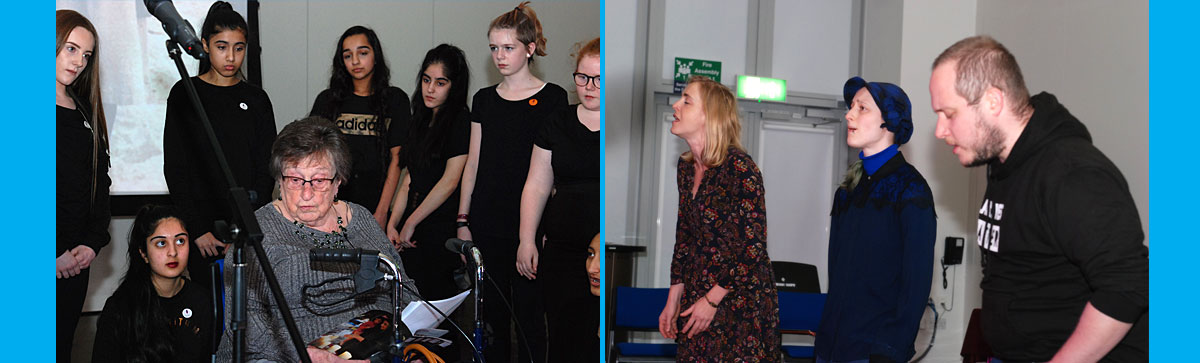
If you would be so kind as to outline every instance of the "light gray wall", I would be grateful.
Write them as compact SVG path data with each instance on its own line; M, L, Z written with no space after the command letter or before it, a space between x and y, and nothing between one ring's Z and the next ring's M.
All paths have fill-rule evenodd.
M636 211L632 212L625 208L637 199L631 199L631 190L636 194L636 186L628 176L639 167L639 160L630 157L640 153L640 132L636 133L644 118L643 105L645 74L645 39L639 42L638 29L642 29L643 39L646 25L647 1L605 1L606 18L605 37L606 116L605 121L605 238L606 243L636 244L629 221L636 221Z
M964 263L947 271L949 289L942 289L940 266L931 266L934 272L930 295L938 309L943 328L939 327L934 345L924 362L944 362L961 361L959 353L970 311L979 305L978 275L980 270L978 249L974 247L976 218L980 199L972 199L971 189L980 184L973 182L976 173L983 170L963 168L944 143L933 136L936 118L931 109L928 88L931 61L944 49L958 40L975 34L975 1L944 0L930 1L904 1L903 7L900 58L900 85L907 93L913 106L914 133L910 141L902 149L907 159L922 173L934 193L935 209L938 217L935 252L935 262L942 258L944 236L965 237ZM929 342L932 314L927 313L915 344L918 353L925 350Z
M391 72L391 83L412 96L418 69L426 51L441 43L455 44L466 53L471 70L471 96L477 90L500 82L502 78L491 63L486 33L491 20L516 6L520 1L455 0L345 1L319 0L301 1L262 1L260 13L263 50L263 86L273 101L278 128L308 114L317 94L327 87L336 43L343 31L353 25L366 25L378 32ZM598 37L600 32L600 2L596 0L547 0L530 3L542 24L547 43L547 56L538 58L533 65L533 73L568 90L570 102L577 102L572 79L575 63L571 55L574 45Z
M935 259L941 259L943 236L964 236L967 240L963 265L950 269L950 289L942 289L936 267L932 295L947 325L938 332L936 343L924 362L960 361L959 352L971 309L981 306L979 253L975 243L975 220L986 184L983 168L963 169L943 143L932 136L935 118L929 106L928 82L932 60L944 49L958 40L977 34L988 34L1000 41L1016 56L1031 92L1050 91L1087 125L1096 145L1122 170L1129 184L1148 236L1148 20L1146 4L1111 0L1100 3L977 0L973 1L906 1L903 5L900 68L900 83L912 100L915 131L912 140L903 150L929 182L934 192L938 217L938 242ZM916 343L918 353L928 344L927 320ZM868 67L874 61L864 59L864 73L891 68L887 63ZM870 54L875 49L865 49L863 54ZM891 35L875 34L881 38Z
M1092 136L1093 142L1122 172L1128 183L1149 241L1149 153L1148 48L1149 30L1148 6L1145 2L1110 0L1084 2L1020 0L1016 1L980 0L977 21L977 33L990 35L1005 45L1014 55L1020 65L1031 94L1044 91L1054 94L1065 107L1086 125Z

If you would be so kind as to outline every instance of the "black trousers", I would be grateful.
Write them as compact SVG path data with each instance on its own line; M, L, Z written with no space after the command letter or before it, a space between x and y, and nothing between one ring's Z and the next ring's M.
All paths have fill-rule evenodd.
M70 278L56 280L56 362L71 362L71 354L74 336L82 310L87 291L90 268L81 270L80 274Z
M545 312L540 288L537 282L520 276L515 267L516 251L520 241L516 239L509 239L489 237L485 235L472 236L483 255L485 268L500 290L487 283L483 288L483 315L486 326L484 332L490 332L491 339L485 339L484 357L489 362L529 362L530 359L519 336L521 332L517 331L518 336L515 340L509 330L514 328L510 322L514 319L518 322L533 354L532 360L537 363L546 362L546 339ZM510 313L500 298L501 293L512 305L514 313ZM516 359L512 358L512 349L516 349Z

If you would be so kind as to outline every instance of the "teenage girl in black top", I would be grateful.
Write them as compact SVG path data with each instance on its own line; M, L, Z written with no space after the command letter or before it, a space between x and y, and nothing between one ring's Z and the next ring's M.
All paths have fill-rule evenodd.
M75 331L87 291L90 265L101 248L107 245L110 239L108 231L110 219L109 200L109 163L106 121L101 98L98 60L99 52L97 32L89 20L77 12L70 10L57 10L56 15L56 157L56 352L59 361L69 361Z
M511 303L533 350L535 361L543 361L545 349L540 295L534 281L518 278L519 260L534 268L525 270L527 279L533 279L536 262L536 251L524 248L518 253L519 240L518 236L520 196L528 171L534 137L545 121L556 116L566 105L566 91L559 86L540 80L532 74L530 68L535 56L545 56L546 40L541 32L541 26L533 10L525 2L493 20L489 27L488 36L493 63L504 78L500 84L478 90L472 103L471 148L463 178L458 220L469 223L469 227L459 227L459 239L474 239L483 254L485 265L490 267L490 274L504 292L517 300ZM489 299L488 294L494 294L493 289L483 289L485 301L494 301L484 305L484 315L496 336L496 342L485 350L487 361L509 361L509 314L496 296ZM518 361L529 361L522 348Z
M558 117L547 120L534 143L528 175L521 198L520 251L535 251L538 227L545 233L545 244L542 249L543 261L539 267L535 253L532 266L522 266L530 262L518 253L518 269L528 276L538 273L546 308L546 323L548 327L548 362L595 361L599 356L599 342L596 333L599 327L599 301L585 286L589 275L578 267L587 263L589 241L599 233L600 176L600 39L595 38L577 50L577 68L573 75L580 104L565 108Z
M197 286L182 275L187 266L190 238L178 211L172 207L148 205L141 208L135 218L129 235L128 256L128 269L116 291L107 300L98 321L93 348L92 362L210 362L213 349L213 300L207 289Z
M459 202L459 186L468 151L470 122L466 99L469 82L469 72L464 53L454 45L442 44L426 53L417 82L418 93L413 96L414 120L409 130L407 140L412 140L400 155L408 168L395 199L395 207L404 213L392 213L386 228L389 237L397 247L411 277L417 281L418 287L425 299L445 299L459 292L453 279L453 272L461 263L457 255L442 247L447 239L455 237L455 217Z
M183 82L193 82L236 183L251 193L251 206L256 208L271 200L274 184L269 171L268 160L276 132L273 110L269 97L262 89L243 80L241 70L247 49L246 34L248 28L244 19L228 2L218 1L211 5L201 29L201 36L208 58L200 60L200 76L176 82L168 97L163 140L164 174L172 200L183 215L192 235L189 270L192 281L205 288L211 287L209 263L224 257L224 244L212 234L215 220L231 221L226 180Z
M399 251L410 277L415 280L424 298L432 300L448 298L460 292L454 279L454 270L463 263L458 255L443 247L446 240L455 237L455 217L459 202L459 187L463 170L467 157L470 134L470 117L466 102L470 76L467 61L462 50L449 44L442 44L426 53L417 77L417 90L413 97L414 121L408 130L406 140L411 140L401 152L401 158L408 170L395 197L396 213L392 213L387 224L387 234ZM442 350L440 354L443 359L451 362L471 355L470 344L460 336L446 336L455 343L454 349ZM451 318L462 323L470 321L471 309L461 308L451 314ZM441 329L453 329L447 321Z
M353 26L345 31L339 39L333 57L329 87L317 96L310 114L332 120L341 130L350 146L352 157L352 171L340 188L337 198L359 204L372 211L377 222L382 227L388 217L389 207L401 173L398 155L404 133L408 126L410 114L408 95L399 88L390 86L390 72L378 37L372 29L361 26Z

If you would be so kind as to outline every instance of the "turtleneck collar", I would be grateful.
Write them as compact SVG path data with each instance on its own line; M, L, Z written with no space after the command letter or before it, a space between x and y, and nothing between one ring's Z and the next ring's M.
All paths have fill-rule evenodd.
M862 160L864 169L868 175L872 175L889 160L898 153L898 144L893 144L883 150L873 155L865 156L861 150L858 157Z

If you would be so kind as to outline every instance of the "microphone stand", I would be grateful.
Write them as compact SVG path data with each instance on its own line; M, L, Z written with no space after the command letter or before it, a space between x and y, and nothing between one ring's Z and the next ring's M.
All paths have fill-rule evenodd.
M374 259L383 261L392 274L384 274L381 279L394 281L394 285L392 293L393 311L392 317L393 331L393 342L389 353L392 355L394 362L403 356L403 352L405 336L411 336L412 334L407 326L402 322L401 315L402 310L401 306L400 293L403 281L396 263L384 254L377 254ZM367 268L367 257L363 255L363 262L359 268Z
M237 186L194 85L188 76L181 58L182 51L176 41L168 39L166 43L167 50L175 64L199 118L203 130L213 150L228 187L233 222L228 235L234 240L231 302L232 306L230 328L233 332L233 362L245 362L247 325L246 310L246 265L244 248L248 245L253 248L259 265L262 269L300 361L306 363L311 363L303 341L300 337L294 319L283 295L272 266L267 259L261 244L263 234L254 216L246 190Z
M476 265L476 282L473 291L475 298L474 315L475 319L474 324L474 337L476 349L481 356L485 345L483 337L484 323L482 313L483 298L482 295L482 287L484 283L485 270L481 255L478 248L472 248L472 256Z

